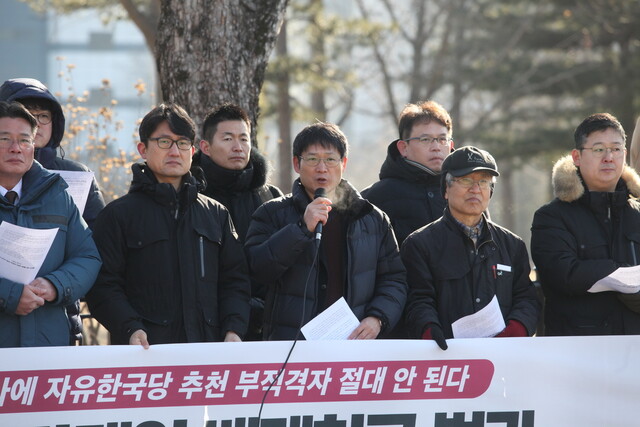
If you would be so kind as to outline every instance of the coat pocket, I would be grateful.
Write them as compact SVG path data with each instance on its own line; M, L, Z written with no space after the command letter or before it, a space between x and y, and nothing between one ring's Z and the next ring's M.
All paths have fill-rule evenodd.
M222 233L220 229L216 227L211 227L195 226L194 230L196 234L196 247L195 251L198 276L200 280L217 282L219 264L218 259L222 242Z

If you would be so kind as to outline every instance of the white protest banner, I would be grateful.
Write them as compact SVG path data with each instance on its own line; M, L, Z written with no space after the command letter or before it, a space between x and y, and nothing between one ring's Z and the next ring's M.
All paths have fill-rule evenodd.
M298 342L282 375L271 388L258 422L260 404L289 350L291 342L265 342L157 345L145 350L138 346L106 346L0 349L0 425L16 427L364 427L375 426L404 427L496 427L637 426L637 397L640 391L640 371L635 360L640 352L640 336L608 336L598 337L485 338L448 340L449 350L441 351L433 341L402 340Z

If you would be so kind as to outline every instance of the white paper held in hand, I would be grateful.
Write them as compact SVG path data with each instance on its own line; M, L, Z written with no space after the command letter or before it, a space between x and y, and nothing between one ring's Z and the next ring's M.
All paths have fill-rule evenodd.
M59 228L47 229L33 229L21 227L4 221L0 225L0 277L11 280L18 283L27 284L32 282L36 277L51 247Z
M300 329L306 340L345 340L358 327L360 323L355 315L348 305L343 297L337 301L314 318Z
M475 338L492 337L501 332L506 326L504 319L501 312L497 297L495 294L490 303L476 313L463 317L452 323L452 329L454 338Z
M636 293L640 291L640 266L634 266L630 267L619 267L609 275L597 281L587 292L594 293L608 291L615 291L628 294Z

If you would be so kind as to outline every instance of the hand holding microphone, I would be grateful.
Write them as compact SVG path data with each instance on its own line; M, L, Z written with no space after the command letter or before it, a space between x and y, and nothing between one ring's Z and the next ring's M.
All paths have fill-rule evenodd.
M322 228L328 219L328 215L331 209L331 201L326 198L326 190L321 187L314 192L314 199L307 207L304 214L304 221L309 231L315 234L315 238L319 241L321 238L322 232Z

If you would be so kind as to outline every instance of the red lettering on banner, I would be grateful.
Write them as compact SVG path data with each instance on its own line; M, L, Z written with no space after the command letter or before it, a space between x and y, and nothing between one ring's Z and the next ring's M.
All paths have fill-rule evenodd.
M178 366L18 371L0 372L0 414L31 412L153 407L246 404L259 403L270 386L269 403L387 400L452 399L476 398L488 390L495 368L490 360L475 360L340 362L314 363L290 363L279 377L280 364L257 364Z

